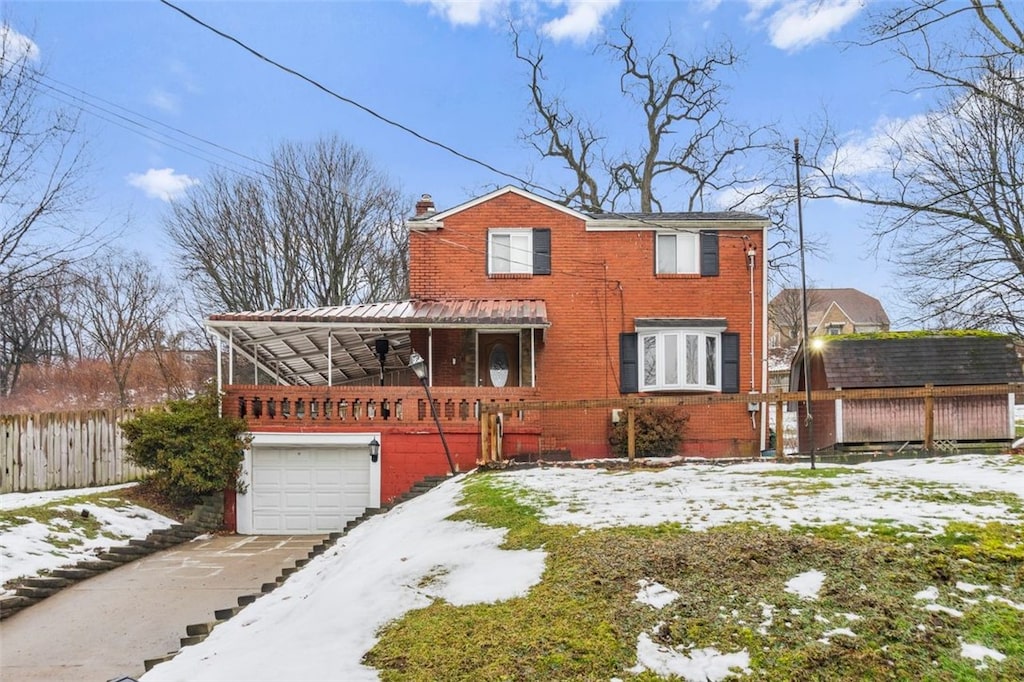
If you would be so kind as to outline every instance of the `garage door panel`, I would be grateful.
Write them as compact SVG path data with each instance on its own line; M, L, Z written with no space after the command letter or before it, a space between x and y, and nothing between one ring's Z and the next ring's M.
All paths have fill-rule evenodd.
M294 448L281 447L253 448L252 467L253 530L258 533L314 533L341 530L348 521L360 515L370 505L370 461L364 448L322 447L298 446Z

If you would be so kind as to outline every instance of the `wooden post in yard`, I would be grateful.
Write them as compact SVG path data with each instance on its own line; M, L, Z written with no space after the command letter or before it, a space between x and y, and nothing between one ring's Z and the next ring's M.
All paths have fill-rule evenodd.
M777 389L778 396L775 402L775 454L777 459L782 459L783 455L783 438L784 428L783 424L784 416L784 403L781 398L782 389Z
M934 449L934 405L933 384L926 384L926 388L927 392L924 401L924 407L925 411L924 418L924 450L929 452Z
M631 466L635 458L635 412L634 408L630 407L627 410L627 450L628 460Z
M479 422L480 426L480 449L480 459L482 464L486 465L489 461L489 431L488 427L490 414L485 412L481 414Z

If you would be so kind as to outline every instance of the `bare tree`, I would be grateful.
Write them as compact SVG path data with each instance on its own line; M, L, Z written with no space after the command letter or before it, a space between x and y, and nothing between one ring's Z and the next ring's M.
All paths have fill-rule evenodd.
M605 137L593 124L571 111L567 102L546 92L543 49L524 49L519 33L513 29L516 57L528 66L533 127L524 136L544 158L559 159L572 179L561 191L565 203L589 211L609 211L626 202L643 212L660 211L665 197L678 191L683 194L682 209L690 211L703 210L714 195L727 191L744 191L763 186L763 177L774 177L752 169L752 160L761 152L782 148L771 126L748 127L728 115L727 87L722 77L736 66L740 58L729 44L721 44L689 59L671 50L668 39L650 54L643 52L627 22L619 27L619 40L609 40L601 46L620 71L620 94L633 102L641 112L637 126L644 142L634 149L621 139ZM609 152L614 141L620 150Z
M37 50L30 39L19 34L4 21L0 20L0 166L0 243L0 269L9 277L34 276L44 266L65 261L69 254L77 251L85 235L69 231L67 218L77 209L84 196L81 184L83 166L82 147L77 142L78 118L64 111L45 107L40 100L42 71L37 64Z
M4 18L0 18L0 393L7 396L15 387L24 365L68 351L61 343L61 305L54 289L61 287L71 262L96 247L96 228L81 228L74 215L86 198L82 183L84 167L77 117L59 109L48 108L41 97L43 72L38 63L38 49L29 37L19 34Z
M779 336L778 343L773 345L784 346L796 345L803 336L803 323L804 315L803 302L804 298L800 287L786 286L770 302L768 308L768 318L773 332L777 332ZM825 302L825 298L819 289L807 288L807 310L811 312L821 307Z
M88 346L86 354L95 357L102 357L109 367L121 405L128 404L129 374L138 355L151 347L172 308L168 287L155 272L153 266L140 255L111 252L87 264L89 273L82 276L83 285L75 302L76 311Z
M402 220L408 203L363 152L333 136L308 145L282 143L271 155L272 170L262 177L232 176L219 171L174 203L164 226L177 248L177 263L196 289L202 305L211 310L258 310L332 305L403 297L407 291L406 238Z
M817 197L839 197L876 208L876 235L884 246L892 245L892 259L904 268L907 297L921 309L922 324L934 317L950 324L1011 329L1024 334L1024 33L1018 5L1009 5L1001 0L972 0L967 4L927 0L915 0L876 16L873 42L889 45L909 63L919 89L937 92L936 106L929 112L889 128L871 152L882 157L862 173L850 173L851 153L835 138L829 139L810 164L817 173L815 192Z
M0 388L0 396L8 397L16 386L25 366L43 362L63 361L72 352L66 306L66 298L72 277L68 271L49 267L43 274L31 273L30 287L26 286L27 273L9 274L0 281Z

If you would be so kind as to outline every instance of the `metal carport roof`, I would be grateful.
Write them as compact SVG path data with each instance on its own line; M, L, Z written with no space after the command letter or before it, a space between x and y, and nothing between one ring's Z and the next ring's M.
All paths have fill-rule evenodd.
M533 299L411 299L402 301L304 309L241 312L211 315L206 321L206 327L228 344L232 353L257 364L261 372L282 384L309 385L335 385L378 375L381 367L373 345L377 339L386 338L392 343L385 362L386 370L406 367L411 349L409 330L455 328L492 329L545 328L549 326L544 301Z

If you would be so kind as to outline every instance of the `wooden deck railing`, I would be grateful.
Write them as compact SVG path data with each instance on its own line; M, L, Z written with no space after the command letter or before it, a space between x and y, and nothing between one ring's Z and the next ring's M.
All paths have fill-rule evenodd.
M387 386L383 387L349 386L325 388L266 385L231 385L224 388L223 405L225 415L242 417L255 427L262 425L303 424L395 424L433 421L425 392L421 386ZM482 410L500 410L507 405L507 411L514 413L519 402L538 398L534 388L508 388L504 389L461 387L431 387L430 391L439 417L442 422L476 424Z

